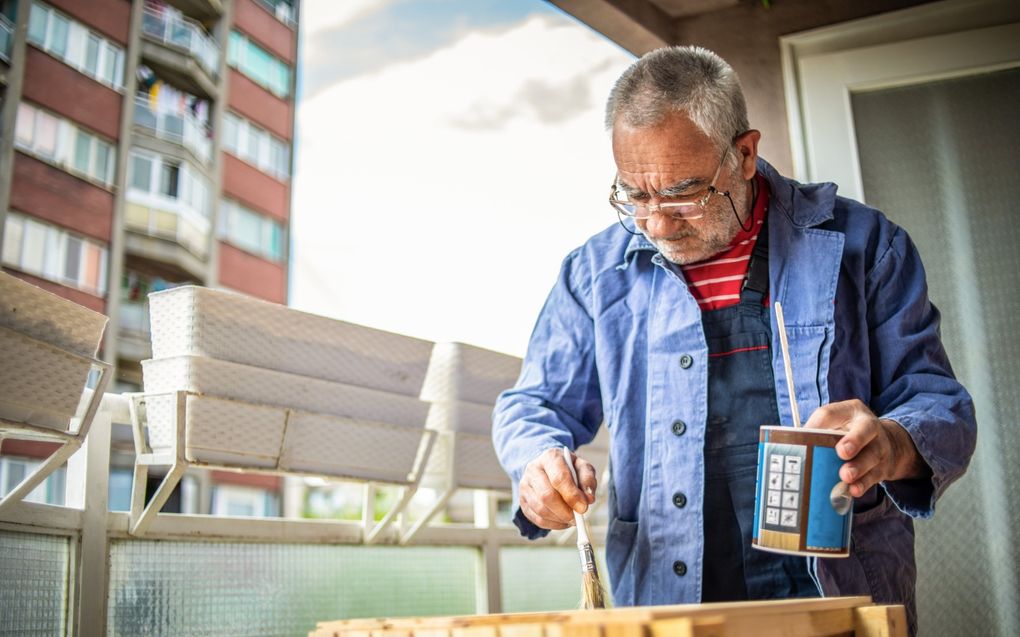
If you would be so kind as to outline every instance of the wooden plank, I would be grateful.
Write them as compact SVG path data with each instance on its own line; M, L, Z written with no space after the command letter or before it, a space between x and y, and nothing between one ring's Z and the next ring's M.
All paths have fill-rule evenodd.
M450 629L446 628L423 627L412 629L414 637L451 637L451 633Z
M602 627L599 623L566 623L558 625L560 629L558 637L604 637Z
M908 633L905 607L901 605L878 605L876 606L864 606L854 609L855 637L907 637Z
M649 637L723 637L727 636L725 619L721 616L704 616L695 618L679 618L659 620L650 623L648 632Z
M614 622L603 625L603 637L646 637L647 631L647 623L636 623L626 622L624 623Z
M499 626L499 637L546 637L544 625L540 623L514 623Z
M819 612L831 610L851 610L857 607L871 605L871 598L863 596L852 597L798 599L675 605L638 607L583 611L566 614L568 623L652 622L657 620L681 617L721 616L726 618L744 615L779 615L802 612Z
M726 618L726 637L788 637L793 634L802 637L854 637L854 609L833 609L816 611L802 611L775 615L771 613L758 615L733 615Z
M455 627L450 630L451 637L499 637L497 626L489 624L490 625L476 625L461 627ZM414 634L418 637L417 629Z
M648 626L663 620L680 619L724 618L728 633L739 626L765 626L786 624L788 617L809 624L815 615L836 634L864 630L877 630L895 620L895 606L885 611L864 611L858 620L853 609L874 608L869 597L842 597L834 598L800 599L639 607L592 610L571 610L550 612L379 619L355 619L319 623L316 637L335 634L341 637L643 637L648 631L636 633L632 627ZM691 630L715 630L711 621L690 623ZM877 633L873 637L902 637L899 632ZM509 626L528 626L519 633L507 632ZM734 623L740 617L755 618L741 623Z

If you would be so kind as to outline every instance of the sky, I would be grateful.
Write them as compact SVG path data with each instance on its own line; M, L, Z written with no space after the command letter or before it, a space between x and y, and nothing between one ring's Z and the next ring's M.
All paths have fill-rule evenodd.
M615 170L601 110L613 82L633 60L633 55L541 0L306 0L302 4L299 92L291 238L292 259L290 305L306 311L433 341L458 341L523 357L537 315L568 252L617 219L605 199Z

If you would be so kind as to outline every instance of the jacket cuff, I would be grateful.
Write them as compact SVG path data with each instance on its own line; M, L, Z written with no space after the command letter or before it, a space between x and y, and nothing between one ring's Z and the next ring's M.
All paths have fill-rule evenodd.
M513 522L523 536L530 540L534 540L542 538L549 534L549 530L540 528L529 520L524 514L520 507L517 507L514 515Z
M922 460L931 470L932 475L928 477L906 479L882 482L881 485L895 506L903 513L913 518L926 519L933 517L936 500L939 495L939 471L925 456L924 431L909 414L898 413L894 412L880 418L893 421L904 429L911 438Z

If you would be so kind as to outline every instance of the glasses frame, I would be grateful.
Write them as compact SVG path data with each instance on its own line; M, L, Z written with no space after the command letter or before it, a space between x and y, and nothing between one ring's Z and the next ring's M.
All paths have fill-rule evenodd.
M636 219L647 219L657 212L675 218L690 220L699 219L704 216L705 208L713 195L723 196L730 200L731 206L733 206L729 191L719 191L715 185L721 173L722 168L732 148L730 145L723 153L716 171L710 183L701 197L692 201L667 201L659 203L639 204L618 199L617 195L621 190L618 185L618 175L613 181L609 195L609 202L619 215ZM635 208L634 212L628 212L625 207L629 205Z

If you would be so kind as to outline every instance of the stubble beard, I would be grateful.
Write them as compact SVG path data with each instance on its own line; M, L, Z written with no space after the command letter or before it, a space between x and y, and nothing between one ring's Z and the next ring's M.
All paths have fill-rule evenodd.
M741 228L740 222L733 213L733 208L725 196L714 195L702 219L693 222L685 223L685 227L678 233L666 239L651 239L643 229L639 228L665 259L677 265L687 265L703 261L727 249ZM731 190L730 195L737 210L745 214L748 208L746 182L741 181L739 187ZM696 245L684 249L675 242L691 238L697 238Z

